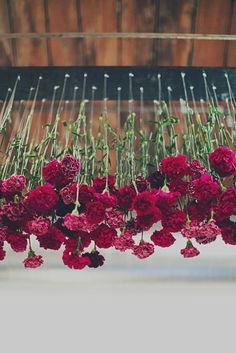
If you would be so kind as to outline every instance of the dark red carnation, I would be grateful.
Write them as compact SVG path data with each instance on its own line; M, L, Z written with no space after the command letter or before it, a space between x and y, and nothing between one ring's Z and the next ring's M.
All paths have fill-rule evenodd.
M160 221L162 216L160 210L156 207L153 208L149 210L151 211L148 213L142 214L138 214L136 219L137 223L137 226L141 228L143 230L149 230L156 222Z
M156 201L156 197L151 193L147 191L144 191L144 192L137 194L133 201L132 207L138 214L138 215L151 213L150 212L150 210L152 210L155 206Z
M12 249L16 252L21 252L25 251L27 247L27 243L28 235L17 231L9 231L6 239L7 241L10 245Z
M189 191L190 183L188 181L179 179L172 179L169 184L169 188L171 192L177 192L181 195L179 196L185 196L187 195Z
M218 182L214 180L212 176L208 174L204 174L198 179L194 180L191 184L191 191L192 195L196 200L204 202L210 202L216 200L220 195L220 186Z
M76 269L80 270L86 267L87 266L91 265L91 261L89 257L87 256L82 256L79 254L75 252L76 253L67 252L69 251L65 251L64 250L62 259L64 264L70 268L72 269Z
M117 196L118 206L122 209L126 211L129 210L131 210L134 198L136 197L136 193L134 189L128 186L124 186L118 190Z
M170 230L168 231L176 232L180 231L182 229L186 222L186 214L184 211L177 209L167 214L163 214L162 223L163 228L167 228Z
M227 244L234 245L236 245L236 223L229 220L220 225L220 227L223 241Z
M59 199L59 198L53 187L49 184L45 184L45 185L37 187L38 188L34 189L27 193L26 200L26 205L28 209L32 209L36 212L46 214L53 209Z
M72 182L79 173L80 169L80 164L79 160L75 157L69 154L66 154L62 160L61 163L61 170L64 177L70 182Z
M77 187L77 183L72 183L67 185L60 190L60 195L65 205L67 205L74 204L76 200Z
M167 175L169 179L176 179L176 178L180 179L184 176L188 174L187 156L183 155L179 155L174 157L172 156L164 158L161 163L160 169L163 174Z
M221 194L219 199L219 203L216 207L216 212L215 217L218 222L220 222L225 220L229 218L230 216L235 215L236 215L236 188L231 187Z
M166 192L161 189L160 189L155 192L156 200L156 206L163 212L168 212L170 211L172 207L176 205L177 199L180 195L180 193L178 192Z
M90 253L86 253L82 255L83 257L85 256L89 258L91 262L91 264L87 266L89 267L92 268L97 268L101 266L103 266L104 262L105 262L105 258L97 251L93 251Z
M152 234L151 239L155 245L162 247L169 247L174 244L174 243L176 240L173 236L168 229L163 229L159 231L156 231Z
M0 261L3 261L6 255L6 251L4 250L2 246L0 246Z
M96 193L95 195L95 199L103 204L105 208L109 208L113 207L117 205L117 199L116 195L105 192L106 193L99 194L101 193Z
M148 188L148 183L147 179L141 176L138 176L135 181L135 182L138 192L142 192L147 190ZM129 185L133 188L134 188L134 185L133 184Z
M68 181L62 173L61 168L61 163L57 160L52 160L43 167L42 172L43 177L47 183L57 187L60 186L64 185L68 183Z
M189 205L188 205L187 209L189 217L192 221L196 221L201 222L205 220L205 219L209 219L211 214L211 204L204 202L194 202Z
M59 229L54 226L52 226L48 231L46 234L36 237L39 242L41 248L47 249L58 250L61 246L62 244L65 240L65 236Z
M106 183L106 177L97 177L93 179L93 186L94 188L97 193L103 193L104 189L105 191ZM109 174L108 179L108 186L109 190L111 193L115 193L116 192L115 185L115 180L114 176L110 176Z
M12 195L21 193L25 188L26 184L26 178L22 175L12 175L12 176L2 182L1 191L5 194Z
M86 206L86 216L89 224L98 224L104 220L105 218L105 208L104 204L99 201L95 201L95 202L88 203Z
M90 202L94 201L95 197L95 192L94 188L89 186L85 184L84 184L80 186L79 191L79 202L84 204L88 204L86 203Z
M209 155L210 164L211 168L215 170L220 176L221 177L225 177L229 176L234 175L236 174L236 155L230 148L226 146L223 146L218 148L213 152Z
M197 160L192 160L189 165L189 173L192 179L197 179L201 177L203 175L207 173L207 169Z
M97 229L91 233L91 237L95 242L96 246L97 246L100 248L110 248L113 244L113 242L117 234L115 230L104 224L100 224Z
M163 174L159 171L154 171L156 172L151 173L148 177L147 179L150 184L151 188L157 188L155 189L161 188L163 187L165 178L164 178Z

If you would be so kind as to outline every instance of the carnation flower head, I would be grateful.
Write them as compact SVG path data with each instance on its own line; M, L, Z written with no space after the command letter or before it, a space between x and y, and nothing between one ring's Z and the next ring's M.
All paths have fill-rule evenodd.
M106 187L106 183L107 179L106 177L97 177L93 179L93 186L94 190L98 193L103 193ZM116 192L115 185L115 180L114 176L109 175L108 178L108 186L109 192L114 193Z
M2 182L1 190L4 194L13 195L21 193L25 188L26 184L26 180L25 176L21 175L13 175L11 176Z
M36 237L39 242L40 247L45 248L43 249L59 250L61 246L64 243L65 239L65 235L56 227L54 226L50 227L50 228L46 234Z
M95 202L91 202L86 205L86 215L87 219L90 224L98 224L104 220L105 218L105 207L103 203L99 201L93 201Z
M117 235L117 232L113 229L103 223L99 225L96 230L91 233L91 237L95 242L96 246L100 248L109 248L113 246L113 244L114 240Z
M135 185L138 191L138 192L142 192L147 190L148 188L148 183L147 179L142 176L138 176L135 180ZM134 188L134 184L129 185L133 188Z
M144 259L150 256L154 253L154 245L148 242L146 242L143 240L141 240L139 244L140 245L136 245L133 247L133 251L132 254L136 256L140 259Z
M113 244L116 250L122 251L123 252L127 250L133 249L133 248L135 244L134 240L132 238L129 234L130 233L126 233L122 234L118 237L115 238Z
M204 174L198 179L194 180L191 184L191 193L194 198L199 201L206 202L211 202L217 199L220 195L220 186L218 182L214 180L212 176L208 174Z
M161 223L162 221L162 224L163 228L167 228L171 231L173 232L177 232L180 231L186 222L186 213L182 210L177 209L165 214L164 214Z
M87 266L90 266L92 263L90 259L87 255L82 256L79 254L75 252L71 252L65 251L64 250L62 259L64 264L70 268L73 269L81 270Z
M165 179L163 175L160 171L156 171L152 173L148 176L148 178L147 179L150 184L150 187L155 189L162 188L164 184Z
M67 205L74 204L76 200L77 187L77 183L71 183L67 185L60 190L60 195L65 205Z
M24 233L17 231L9 231L6 238L7 241L10 245L13 251L17 252L21 252L25 251L27 247L27 243L28 235Z
M59 198L57 194L54 190L53 186L49 184L44 184L46 185L40 186L28 192L26 196L26 201L25 203L28 209L32 209L36 212L39 213L46 214L53 209L53 208L56 204L58 202Z
M196 179L200 178L201 176L207 173L207 169L197 160L192 160L189 165L189 173L191 177L193 180Z
M154 232L151 237L151 239L155 245L159 246L160 247L169 247L173 245L176 240L169 230L164 228L162 230L158 231L154 231Z
M131 210L134 198L136 197L136 193L134 189L132 187L125 185L127 186L122 187L118 190L117 197L118 206L122 209L126 211Z
M209 159L211 168L215 170L219 175L220 177L224 177L231 176L236 174L236 154L229 147L225 146L220 146L222 147L219 147L213 152L209 155Z
M28 254L28 256L23 262L25 268L30 268L34 269L40 267L43 263L44 262L42 256L40 255L35 255L35 254L31 249Z
M170 179L176 179L176 178L180 179L186 175L188 174L187 156L179 154L180 155L174 156L176 157L171 156L164 158L161 163L160 169L162 173L166 175Z
M185 248L181 249L180 254L181 252L181 256L182 254L184 258L190 258L198 256L200 253L200 251L196 248L195 248L190 240L188 240Z
M137 225L137 226L143 230L148 230L157 222L161 220L162 216L161 211L156 207L154 207L148 211L150 213L138 214L136 219Z
M150 210L151 210L155 207L156 199L154 195L151 192L145 191L144 192L137 194L133 201L132 207L138 214L138 215L151 213L150 212Z
M41 236L47 233L49 229L51 224L50 219L42 217L38 217L31 220L27 221L24 227L24 231L27 233L36 235L37 236Z
M84 184L80 186L79 191L79 202L83 204L86 204L90 202L94 201L95 197L95 192L94 188L85 184Z
M88 267L93 268L97 268L101 266L103 266L104 262L105 262L105 258L96 250L89 253L85 253L81 256L86 257L84 256L88 257L91 262L92 263L88 265Z
M236 245L236 223L229 220L226 221L220 225L221 232L222 236L222 238L225 244Z
M105 217L106 223L112 228L119 228L123 227L124 223L124 214L116 209L114 208L106 210Z
M3 261L4 260L6 255L6 251L4 250L2 246L0 246L0 261Z

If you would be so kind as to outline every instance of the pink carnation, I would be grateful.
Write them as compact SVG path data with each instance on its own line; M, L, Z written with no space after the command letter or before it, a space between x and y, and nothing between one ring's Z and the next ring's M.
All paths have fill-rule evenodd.
M106 210L105 217L106 223L112 228L121 228L124 224L124 214L115 209L108 209L110 210Z
M36 218L27 222L24 228L24 230L28 233L33 234L37 236L41 236L47 233L50 227L51 223L49 219L41 217L37 217L39 218Z
M140 245L135 245L133 248L133 254L139 258L142 259L144 259L148 257L154 253L154 245L150 243L146 242L143 240L141 240L139 244Z
M124 234L120 236L115 238L113 244L116 250L122 251L122 252L127 250L129 249L133 249L133 248L135 244L134 240L126 233L124 233Z

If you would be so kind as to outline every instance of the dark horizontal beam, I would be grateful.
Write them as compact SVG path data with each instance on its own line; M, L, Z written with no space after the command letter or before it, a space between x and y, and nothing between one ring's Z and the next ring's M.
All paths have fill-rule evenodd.
M100 100L104 99L104 74L110 75L107 81L107 95L109 100L117 100L117 88L121 86L121 99L126 100L130 99L129 74L132 73L133 98L136 100L140 98L140 87L143 87L144 100L157 100L159 96L158 81L158 75L161 76L162 95L161 99L168 100L168 87L171 87L171 99L176 100L181 98L185 98L181 74L185 72L185 76L188 98L191 99L191 93L190 86L194 86L194 92L196 100L206 99L205 87L203 77L203 72L205 72L207 81L210 91L213 94L212 84L216 87L215 91L219 100L229 97L229 92L225 75L228 75L234 96L236 97L236 68L215 68L171 67L0 67L0 99L4 100L8 88L13 88L18 75L21 77L17 87L15 99L27 99L29 93L30 87L36 87L39 76L43 78L40 83L40 87L38 95L38 99L52 99L54 86L60 85L56 98L60 98L64 78L66 74L70 75L65 92L65 99L72 99L75 85L79 87L78 98L82 99L82 91L84 74L87 72L85 98L91 100L92 86L96 86L95 99Z

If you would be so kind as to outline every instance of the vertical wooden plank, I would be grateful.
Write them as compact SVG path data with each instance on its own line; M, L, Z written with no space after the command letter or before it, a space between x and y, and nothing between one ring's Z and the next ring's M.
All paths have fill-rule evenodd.
M44 4L43 0L8 0L11 13L12 29L10 29L14 32L45 32L45 23L44 8ZM48 61L46 41L45 39L19 39L14 41L16 46L16 65L21 66L34 66L47 65Z
M151 32L155 31L156 21L155 17L157 1L153 0L122 0L122 32ZM122 65L151 65L153 62L153 40L137 39L122 39Z
M228 43L228 45L226 65L232 67L236 67L236 41L232 41ZM230 33L232 34L236 34L236 1L233 1L233 6L231 14L232 18L231 16Z
M47 0L46 2L48 18L48 32L74 32L78 31L78 18L77 14L78 10L76 0ZM51 54L52 65L58 66L75 65L80 65L82 62L82 54L80 51L80 46L81 40L69 38L70 39L60 39L50 39L49 43Z
M117 32L116 4L116 0L79 0L80 7L81 29L85 32ZM118 49L118 39L113 39L108 38L104 39L87 39L83 41L84 65L117 65Z
M0 39L0 66L9 66L13 65L13 63L12 42L10 40L6 40L2 39L1 41ZM0 33L10 32L10 28L9 21L7 5L7 0L0 0Z
M159 14L159 32L180 33L189 33L192 31L194 6L195 2L194 0L168 0L164 1L160 1ZM187 66L189 61L190 53L191 55L192 44L190 40L171 40L167 39L158 41L158 45L157 60L159 65L170 66Z
M199 0L198 10L197 11L196 24L195 33L210 33L223 34L227 33L228 27L228 23L231 7L231 0L217 0L211 1ZM198 41L200 40L194 42L193 62L191 63L195 66L224 66L224 61L225 41Z

